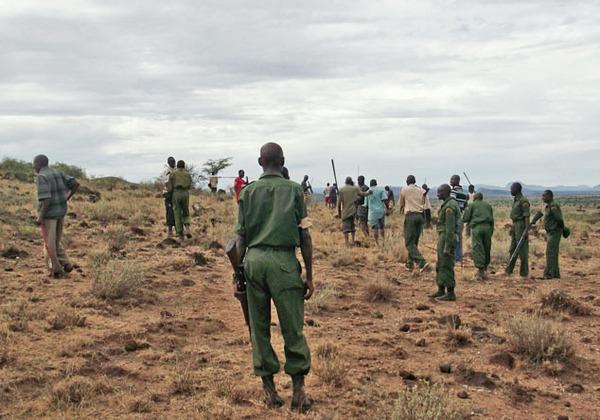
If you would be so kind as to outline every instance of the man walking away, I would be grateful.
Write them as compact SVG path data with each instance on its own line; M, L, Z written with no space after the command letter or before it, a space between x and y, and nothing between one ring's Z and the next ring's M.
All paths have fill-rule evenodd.
M161 177L161 181L163 185L163 195L166 213L166 223L168 230L168 237L173 237L173 228L175 225L175 219L173 209L172 197L172 193L168 191L168 184L171 173L175 170L176 164L175 158L169 157L165 166L165 168Z
M304 317L304 300L308 300L314 292L312 265L312 241L308 229L310 225L303 197L304 191L300 185L283 178L282 169L284 162L283 150L277 143L267 143L261 148L259 162L264 171L259 180L248 185L240 194L238 220L236 227L238 256L245 256L244 269L247 281L247 290L254 371L262 380L267 403L271 407L279 407L284 404L277 392L273 377L280 370L280 364L271 344L271 299L275 304L283 337L286 360L284 370L292 378L293 392L291 407L294 411L307 412L314 402L306 395L304 388L304 377L309 373L311 365L310 351L303 333ZM306 270L306 283L302 281L300 264L296 258L296 247L300 247Z
M459 175L453 175L450 180L451 191L451 195L457 203L461 213L465 210L467 205L468 199L468 194L464 192L463 188L460 184L461 179ZM462 236L463 230L461 217L459 217L456 222L457 224L457 245L455 251L455 259L458 263L462 261Z
M184 161L180 159L177 163L177 168L171 175L169 181L169 191L171 191L173 196L173 206L175 218L176 232L179 238L183 240L184 232L184 227L187 238L191 238L189 208L189 191L192 185L192 179L190 173L186 170Z
M522 195L522 185L516 182L511 185L511 194L514 198L510 217L513 223L511 229L511 243L509 255L513 254L522 235L530 224L530 204L527 198ZM529 243L527 235L519 251L518 258L520 261L520 276L527 279L529 272L528 260L529 248ZM506 269L507 274L512 274L516 264L517 259L516 257Z
M363 197L369 194L368 191L364 192L357 186L355 186L351 177L347 177L345 181L345 186L339 191L339 200L337 205L339 218L342 220L342 229L346 245L355 244L355 230L356 232L355 222L357 210L357 202L359 197ZM349 236L351 236L351 243L349 240Z
M327 208L330 208L331 206L331 188L330 183L327 183L327 184L324 190L325 203Z
M483 193L476 193L463 214L462 220L469 228L471 232L472 244L472 251L474 263L478 270L478 278L483 281L486 277L486 272L491 261L491 252L492 238L494 230L494 222L493 209L491 205L483 200Z
M40 227L48 256L51 262L51 275L55 278L63 278L68 273L72 271L73 267L61 243L64 226L64 218L67 212L67 203L79 187L79 183L72 177L64 174L49 167L49 159L44 155L39 155L34 158L33 165L37 176L36 185L37 189L38 211L37 223Z
M447 184L443 184L438 189L437 196L443 203L439 211L437 227L438 236L437 253L436 278L438 291L430 297L438 300L447 301L452 301L456 300L455 291L455 278L454 267L455 263L454 252L457 244L456 237L456 219L460 217L460 210L456 201L451 195L451 187Z
M301 186L303 191L304 197L304 202L307 203L310 201L310 197L313 193L312 187L310 184L308 175L305 175L302 182L301 181Z
M425 193L422 188L416 185L416 178L412 175L408 175L406 182L407 186L401 189L399 203L400 211L404 213L405 218L404 223L404 237L408 255L406 267L409 271L413 270L416 263L422 271L427 270L428 264L419 251L418 246L423 229L425 221L424 215Z
M366 202L365 197L361 196L357 200L357 218L358 224L364 235L366 239L369 237L368 216L368 207L364 206ZM361 192L365 192L369 190L369 187L365 183L365 176L360 175L357 179L358 186Z
M335 208L337 207L339 190L338 189L337 183L334 183L331 188L330 193L330 206L331 208Z
M239 196L242 189L248 182L247 176L246 178L244 170L239 170L238 173L238 177L235 178L234 183L234 187L235 199L237 203L239 200Z
M377 186L377 181L374 179L370 180L371 194L365 198L365 204L362 205L368 208L368 224L373 231L376 244L379 245L379 237L381 236L383 245L385 238L385 215L386 211L385 206L385 202L388 196L384 188Z
M560 278L559 259L560 240L562 236L568 237L570 233L569 229L565 227L563 216L559 205L554 200L553 192L550 189L543 192L542 200L546 205L544 211L544 226L547 233L546 260L546 264L544 274L544 279Z
M393 191L390 187L391 186L385 186L385 190L388 198L387 199L385 204L386 204L387 213L389 216L392 212L395 204L395 199Z

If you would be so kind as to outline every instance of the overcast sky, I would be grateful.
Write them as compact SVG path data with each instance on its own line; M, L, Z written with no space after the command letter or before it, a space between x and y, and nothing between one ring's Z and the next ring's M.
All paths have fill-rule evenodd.
M336 159L339 180L358 171L385 184L401 185L409 172L432 184L446 182L451 174L467 171L474 183L503 184L516 179L538 184L600 184L600 2L539 0L403 1L227 1L22 0L0 2L0 155L29 160L42 151L52 159L84 166L91 175L119 175L134 181L156 177L168 155L199 165L209 158L234 156L234 167L222 175L232 175L241 167L254 179L260 172L256 162L259 147L267 140L282 143L293 179L299 180L307 172L316 186L332 179L330 159Z

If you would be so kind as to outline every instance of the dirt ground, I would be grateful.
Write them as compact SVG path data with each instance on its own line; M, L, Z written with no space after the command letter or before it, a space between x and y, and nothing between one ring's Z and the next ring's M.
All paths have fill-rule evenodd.
M346 248L333 213L319 204L312 207L316 295L306 306L305 332L313 354L313 370L307 379L307 388L317 405L308 415L290 414L291 380L282 373L276 379L287 405L279 410L266 410L259 380L252 374L250 345L238 302L231 296L231 271L222 248L231 236L236 217L234 200L201 195L192 196L194 239L182 243L165 241L162 199L154 192L132 187L97 188L101 199L88 190L75 197L67 217L65 243L77 269L66 279L56 280L47 278L41 240L33 221L35 196L31 185L2 179L0 191L0 269L0 418L50 417L55 418L312 418L316 419L388 417L397 397L420 380L443 384L451 401L473 418L515 419L600 418L600 333L598 316L600 303L600 199L570 199L563 209L574 234L563 244L560 280L542 280L544 240L542 231L532 233L531 255L532 277L526 280L503 275L502 265L508 247L507 202L495 202L497 217L493 257L495 273L485 282L473 280L474 269L468 257L464 267L456 266L458 301L438 304L427 297L435 289L433 272L414 274L406 272L401 217L396 213L389 219L386 243L381 250L375 246ZM515 315L540 311L542 298L560 288L586 309L580 313L544 308L541 314L566 334L575 354L562 361L532 362L514 350L507 324ZM142 272L142 282L118 298L102 298L92 292L95 278L110 266L114 276ZM434 265L435 231L426 230L420 249ZM272 333L277 352L283 358L282 340L275 313Z

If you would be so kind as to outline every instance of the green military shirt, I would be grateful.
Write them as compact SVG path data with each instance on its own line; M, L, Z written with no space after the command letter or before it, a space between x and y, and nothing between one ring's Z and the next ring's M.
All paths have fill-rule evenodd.
M170 186L170 190L176 189L180 189L189 190L192 185L192 179L190 174L187 170L179 168L170 174L169 180Z
M437 230L440 237L444 236L446 247L452 249L454 249L456 231L457 227L457 222L460 216L460 209L457 202L454 198L450 197L445 200L440 209L438 217Z
M474 200L469 203L467 208L464 213L462 218L463 222L469 224L472 228L484 224L494 227L494 221L493 210L492 206L488 203L482 200Z
M284 179L280 173L264 173L258 180L247 185L241 192L238 204L238 222L235 229L236 233L245 236L248 248L259 247L288 248L292 249L300 245L299 228L308 228L307 210L305 206L302 187L298 184L292 181Z
M545 230L549 232L555 231L564 228L564 221L561 210L559 205L553 201L546 204L544 214L544 222Z
M514 198L513 204L510 216L513 222L525 220L528 220L530 215L530 204L528 200L523 195L519 193Z

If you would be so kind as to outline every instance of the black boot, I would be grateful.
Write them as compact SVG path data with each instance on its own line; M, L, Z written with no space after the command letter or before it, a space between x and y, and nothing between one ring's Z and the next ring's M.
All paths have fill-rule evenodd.
M436 299L439 301L455 301L456 299L456 297L454 293L454 288L448 288L448 290L446 294Z
M485 268L479 268L478 273L479 280L485 280L486 278L486 273Z
M432 298L438 298L443 296L446 294L444 286L438 286L438 291L430 296Z
M280 408L285 404L278 394L275 386L273 376L269 375L270 376L265 376L261 378L263 383L263 389L265 393L265 397L266 403L269 408Z
M313 404L312 399L306 395L304 388L304 375L298 375L292 376L293 390L293 395L291 405L291 410L297 412L304 413L308 412L311 408Z

